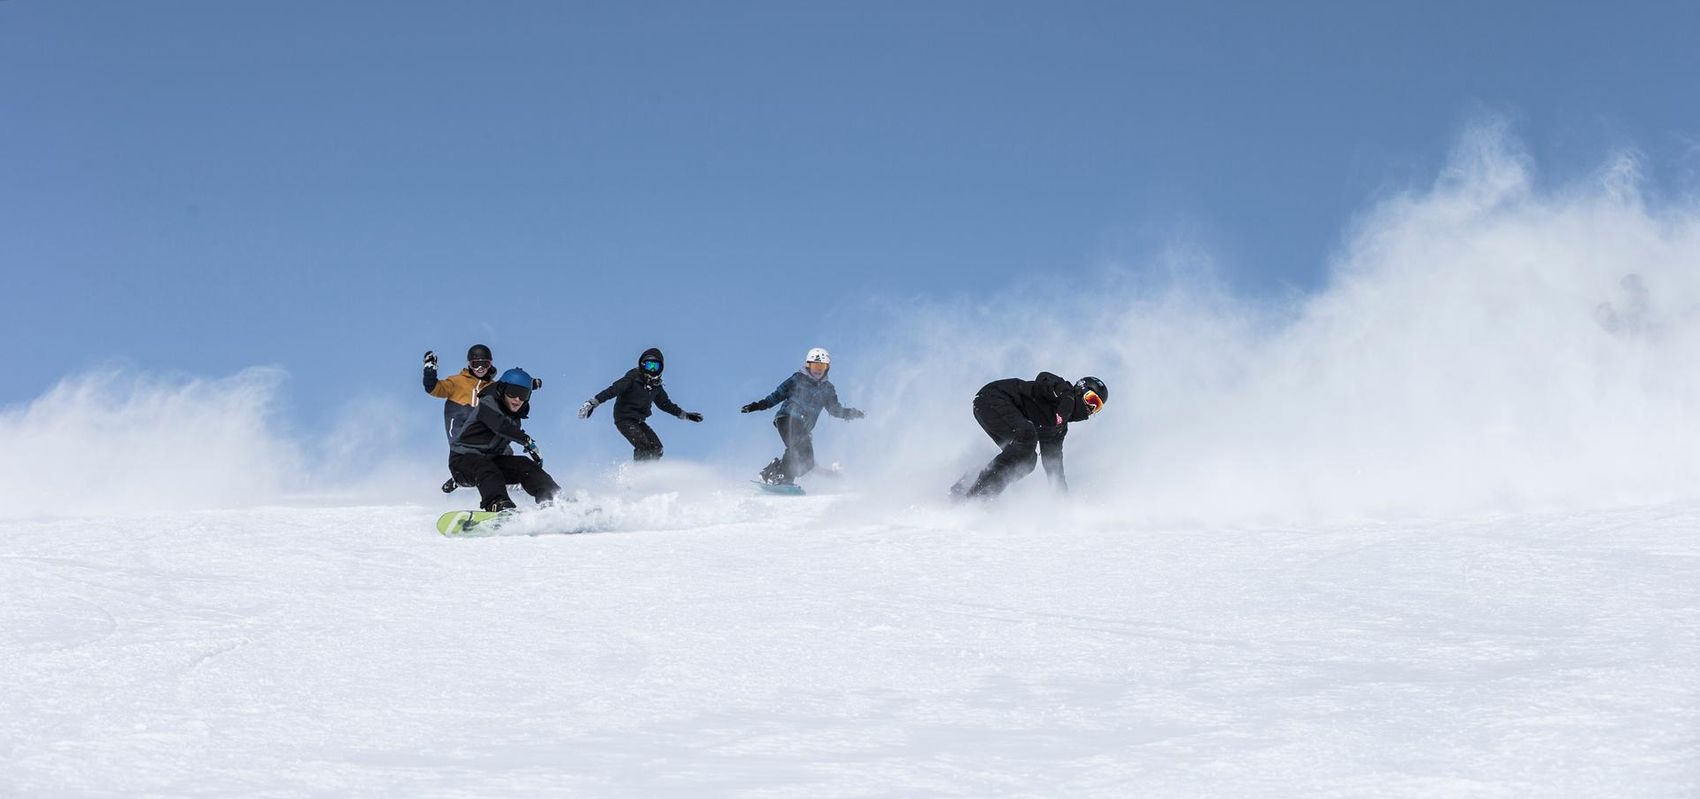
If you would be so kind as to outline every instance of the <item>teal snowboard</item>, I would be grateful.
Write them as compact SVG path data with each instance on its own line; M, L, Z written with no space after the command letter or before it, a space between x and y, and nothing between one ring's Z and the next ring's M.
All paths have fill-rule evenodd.
M780 495L799 496L806 494L800 486L793 484L772 484L757 480L751 480L766 492Z

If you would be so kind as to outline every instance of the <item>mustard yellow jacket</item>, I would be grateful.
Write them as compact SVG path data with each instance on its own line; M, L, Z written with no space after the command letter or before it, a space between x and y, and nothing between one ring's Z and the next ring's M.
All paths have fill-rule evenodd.
M493 383L498 373L492 366L489 379L479 378L468 369L444 379L439 380L434 369L426 368L423 375L423 388L433 396L445 399L444 410L445 433L451 442L465 422L475 414L479 392Z
M496 376L494 368L490 369L491 379L479 378L468 369L463 369L459 373L440 380L435 376L435 370L426 370L424 377L424 388L430 395L461 405L471 406L477 404L479 391L493 382Z

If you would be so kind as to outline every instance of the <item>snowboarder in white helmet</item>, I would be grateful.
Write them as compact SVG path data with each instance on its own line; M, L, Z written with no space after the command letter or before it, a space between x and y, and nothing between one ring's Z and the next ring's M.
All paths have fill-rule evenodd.
M744 405L739 411L746 413L765 410L779 404L780 408L774 419L774 425L785 445L785 452L761 471L761 480L771 485L792 485L796 479L812 470L815 464L812 442L812 431L822 410L844 420L861 419L865 414L860 410L841 405L834 386L826 379L831 365L831 355L824 348L813 348L807 352L802 369L789 377L773 392L764 399Z

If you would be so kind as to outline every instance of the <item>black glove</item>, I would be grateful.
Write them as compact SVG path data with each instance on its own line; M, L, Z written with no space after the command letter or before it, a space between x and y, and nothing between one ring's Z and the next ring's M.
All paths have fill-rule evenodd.
M524 451L538 466L542 466L543 460L539 449L534 439L527 439L524 445Z
M865 417L865 413L859 409L851 408L846 408L844 412L844 418L847 420L861 419Z
M438 365L438 359L436 355L433 351L427 351L424 356L424 368L430 370L435 370Z
M704 417L700 412L686 412L682 414L681 418L696 423L702 422Z
M536 390L540 389L544 382L539 378L533 378L532 383L532 389Z
M589 418L599 403L594 399L591 399L584 402L578 409L578 418L583 419Z
M757 402L753 402L745 405L740 408L740 413L749 413L761 410L760 404Z

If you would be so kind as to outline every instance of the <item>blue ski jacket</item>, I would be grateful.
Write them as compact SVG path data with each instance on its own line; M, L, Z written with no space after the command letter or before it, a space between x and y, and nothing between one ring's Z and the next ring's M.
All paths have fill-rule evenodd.
M789 417L798 419L811 430L816 423L822 410L841 419L859 419L863 414L859 410L844 407L840 402L834 386L826 379L816 380L800 369L777 387L770 395L754 404L757 410L764 410L776 405L780 406L776 419Z

